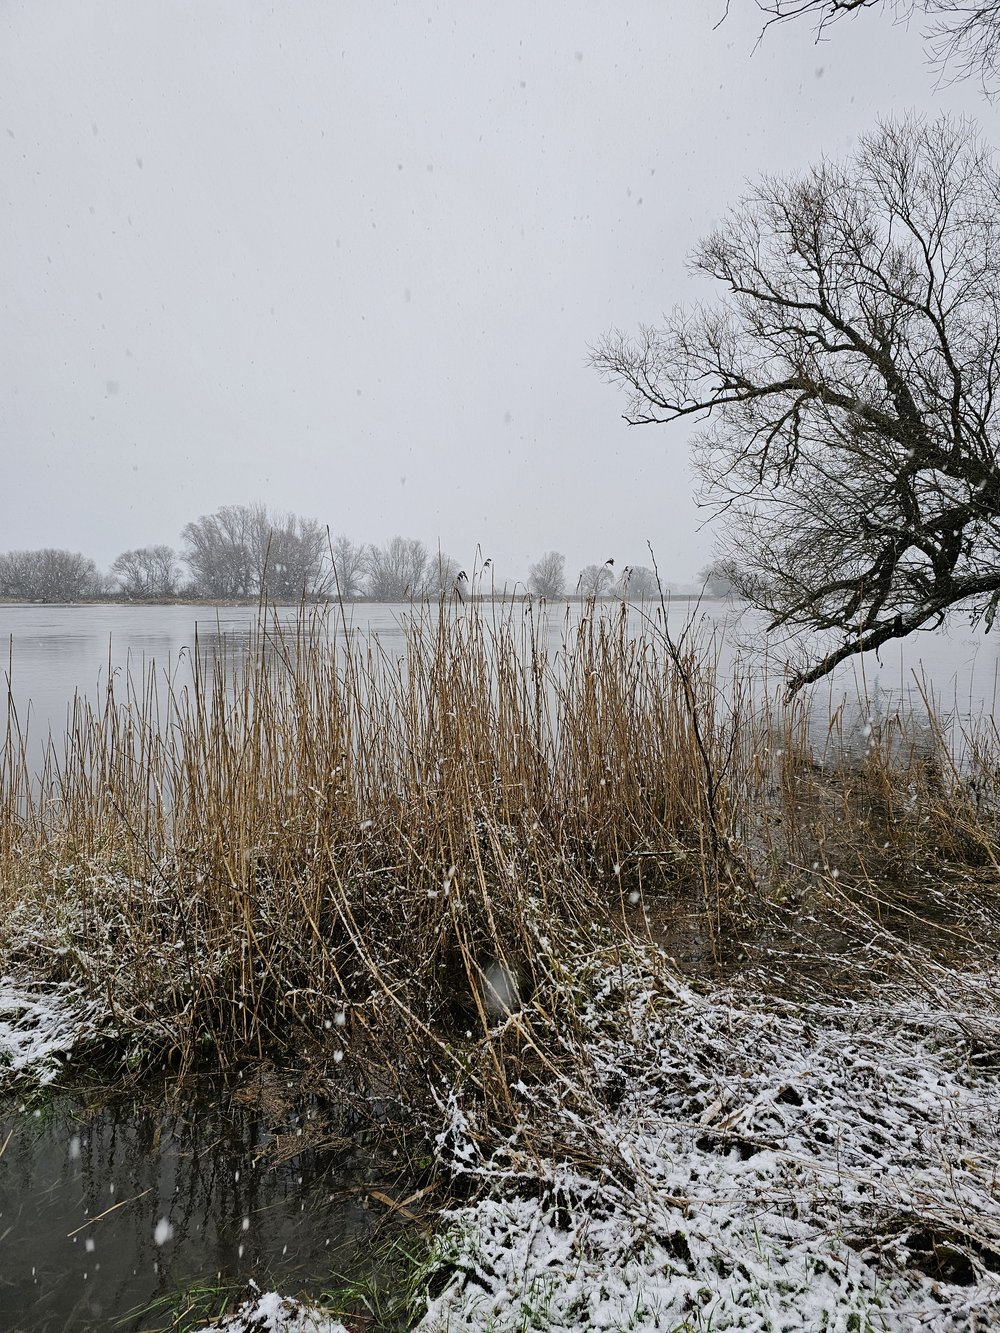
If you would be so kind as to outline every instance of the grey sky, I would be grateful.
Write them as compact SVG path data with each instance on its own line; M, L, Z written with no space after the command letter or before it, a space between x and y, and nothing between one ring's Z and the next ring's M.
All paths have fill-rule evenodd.
M182 524L227 503L262 502L317 518L361 541L416 535L470 564L478 546L511 581L547 548L563 550L571 573L590 561L646 562L649 538L666 579L690 579L711 554L711 533L699 529L683 428L631 430L620 421L621 399L586 366L587 345L613 324L628 328L707 292L685 274L684 256L758 172L792 170L845 151L881 116L913 109L969 112L996 143L997 113L970 84L937 89L917 36L875 13L838 24L819 47L807 22L774 29L754 53L759 16L751 0L733 0L731 17L715 31L723 0L507 0L503 3L354 0L0 0L0 449L0 549L53 545L83 550L105 568L122 549L159 542L178 545Z

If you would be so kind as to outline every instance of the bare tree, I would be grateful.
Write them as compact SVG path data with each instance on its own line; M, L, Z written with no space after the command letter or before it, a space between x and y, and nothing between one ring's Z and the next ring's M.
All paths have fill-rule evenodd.
M439 549L432 557L432 574L429 595L448 597L454 593L462 600L468 599L474 591L467 574L465 580L460 580L460 574L464 573L457 561Z
M45 548L31 551L14 551L0 555L0 597L6 597L47 602L75 601L97 595L102 589L102 579L93 560L80 554L61 549Z
M290 514L277 516L258 510L255 516L255 556L258 564L260 588L271 601L292 603L320 595L326 591L328 541L325 527L317 521Z
M614 587L615 596L630 602L640 602L654 600L660 596L660 584L654 571L645 566L626 566Z
M792 682L793 690L824 675L843 659L935 622L960 603L991 625L1000 597L1000 472L997 435L1000 386L1000 175L968 125L914 119L882 125L844 165L825 163L797 179L763 179L693 254L693 267L721 283L727 294L717 307L675 312L662 329L644 328L635 339L613 331L592 354L597 369L629 390L629 422L707 421L695 447L705 499L728 516L726 554L741 592L779 624L833 632L836 646L817 653Z
M706 595L711 598L727 598L739 594L739 574L738 569L732 560L721 559L714 561L699 571L698 578Z
M368 546L365 556L365 571L368 596L377 601L388 602L412 600L434 595L439 587L435 559L422 541L395 536L382 547Z
M181 572L175 551L165 544L152 547L140 548L123 552L115 559L110 570L111 576L124 596L131 598L161 598L175 596Z
M541 556L539 560L529 567L528 587L535 595L549 599L558 599L565 595L565 556L555 551L549 551Z
M224 506L214 514L202 517L186 525L181 534L184 545L183 557L190 570L195 590L203 596L226 598L248 598L260 591L256 578L258 564L254 552L252 510L246 506Z
M931 63L944 75L979 78L986 93L991 96L1000 85L1000 0L981 0L980 4L965 0L756 0L757 6L766 17L764 27L804 16L814 18L818 38L835 21L865 9L877 8L892 13L899 22L907 22L917 13L925 18L924 34Z
M326 530L318 522L293 515L274 515L260 504L226 506L185 526L181 534L185 545L183 558L190 568L195 588L202 596L247 599L264 594L275 601L295 601L321 593L325 585Z
M0 554L0 597L9 598L34 598L37 584L34 573L35 558L38 552L20 550Z
M615 581L613 558L601 565L593 564L584 567L581 571L577 580L576 591L579 596L586 598L600 598L608 595L611 591Z
M352 601L364 595L364 584L366 564L366 549L363 544L355 543L343 533L330 541L330 554L332 565L332 591L344 601Z

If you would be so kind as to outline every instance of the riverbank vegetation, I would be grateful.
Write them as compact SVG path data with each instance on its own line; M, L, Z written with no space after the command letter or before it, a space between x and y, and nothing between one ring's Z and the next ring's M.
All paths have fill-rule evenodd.
M704 1328L715 1298L737 1311L745 1283L735 1258L709 1283L705 1257L682 1224L700 1190L695 1158L712 1165L712 1199L733 1192L731 1245L749 1243L763 1188L773 1213L838 1238L825 1273L864 1251L861 1275L842 1286L823 1278L823 1299L875 1321L879 1286L922 1293L959 1275L969 1290L994 1282L1000 1259L998 1205L989 1188L982 1105L1000 1070L996 995L982 981L996 961L1000 747L994 723L961 734L928 707L919 717L841 709L819 727L816 701L784 699L692 626L676 635L662 605L637 628L624 609L568 621L561 650L550 656L536 606L417 609L399 650L348 631L336 613L303 615L292 626L266 613L245 654L193 659L191 678L122 674L99 702L74 701L66 737L51 743L40 775L29 772L23 722L10 702L0 766L0 968L23 989L80 1013L76 1054L123 1083L168 1065L179 1080L207 1067L233 1073L267 1061L337 1108L357 1129L400 1147L435 1197L464 1205L436 1253L428 1327L516 1327L498 1313L508 1299L549 1310L529 1327L588 1327L566 1273L656 1259L658 1298L679 1327ZM917 1104L921 1117L957 1116L969 1133L962 1186L944 1214L940 1180L890 1201L875 1168L902 1133L913 1172L923 1171L909 1130ZM869 1117L881 1102L884 1124L852 1147L851 1199L844 1203L815 1160L844 1146L863 1066ZM752 1287L763 1310L763 1270L805 1292L815 1267L802 1232L779 1263L780 1235L762 1224ZM690 1174L675 1180L653 1141L668 1127L688 1143ZM507 1236L530 1291L514 1290L485 1236ZM631 1258L618 1253L629 1198L635 1205ZM489 1305L491 1325L460 1313L465 1297ZM554 1270L523 1229L531 1224L557 1257ZM756 1177L744 1165L766 1149L768 1170ZM44 1052L46 1059L74 1057L70 1039ZM875 1193L853 1189L868 1160ZM907 1067L918 1068L922 1092L902 1087ZM949 1097L935 1107L927 1064Z
M230 505L184 526L180 552L164 544L121 551L105 573L88 556L56 548L0 552L0 600L53 603L100 601L139 603L207 602L211 604L276 604L419 601L457 594L460 600L537 596L552 600L566 598L612 598L634 602L655 601L661 584L651 568L610 560L585 566L574 581L566 576L565 556L551 550L530 566L525 581L498 576L490 557L477 552L463 571L458 560L416 538L395 536L382 544L356 542L344 533L334 537L319 521L292 514L276 514L259 505ZM700 572L688 591L724 598L736 590L731 578L721 566L713 563ZM679 592L679 585L662 584L669 592Z

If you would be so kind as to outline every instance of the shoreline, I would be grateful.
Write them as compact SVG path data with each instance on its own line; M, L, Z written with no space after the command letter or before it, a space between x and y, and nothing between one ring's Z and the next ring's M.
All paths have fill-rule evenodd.
M237 607L251 609L309 610L345 606L409 606L420 607L452 604L458 600L455 596L435 597L409 601L382 601L378 599L363 597L342 601L336 598L311 600L301 603L276 603L258 598L212 598L180 597L156 599L98 596L93 598L65 601L46 601L0 597L0 608L7 606L49 606L62 608L100 606L144 607L149 606ZM569 596L550 599L529 594L498 594L493 596L477 594L457 604L466 605L544 604L550 606L596 604L600 605L659 606L659 598L636 601L610 596L597 597ZM734 598L695 593L664 593L664 599L668 605L674 602L692 603L742 601Z
M892 1331L986 1329L1000 1314L1000 1278L988 1271L1000 1253L1000 1207L992 1188L992 1122L997 1072L977 1051L1000 1049L1000 973L936 971L933 1001L921 984L873 983L852 1000L789 1001L736 977L734 985L691 987L656 953L640 947L623 966L620 946L606 941L606 956L580 955L577 982L590 997L581 1012L585 1057L577 1075L561 1085L531 1079L515 1084L519 1130L497 1145L472 1101L455 1085L426 1131L444 1188L470 1187L476 1199L442 1214L428 1265L407 1298L424 1312L395 1327L430 1333L514 1333L530 1309L533 1327L554 1330L702 1328L837 1327ZM70 987L63 987L64 1007L21 993L34 1043L48 1063L23 1062L5 1092L30 1089L57 1051L70 1058L77 1041L86 1049L102 1019L79 995L75 1038ZM189 1327L250 1333L265 1312L275 1333L338 1333L353 1326L343 1307L303 1304L295 1291L261 1291L223 1319ZM0 1024L0 1051L10 1052L10 1022ZM10 990L0 993L0 1010L10 1020ZM47 1042L42 1009L52 1021Z
M27 1101L85 1072L126 1088L151 1071L183 1089L207 1064L227 1079L301 1090L340 1125L345 1150L376 1144L423 1172L409 1194L376 1187L393 1221L434 1228L430 1251L413 1257L388 1329L451 1330L748 1329L776 1326L859 1330L972 1329L1000 1316L1000 1202L995 1195L995 1109L1000 1071L1000 771L994 734L970 734L962 769L941 718L870 717L852 762L818 764L800 701L757 710L738 677L721 688L710 658L670 659L651 635L626 636L611 617L592 617L558 649L557 670L532 618L471 615L410 623L390 655L364 636L334 645L304 616L290 653L269 652L260 637L229 671L200 671L183 691L109 693L98 709L78 704L62 758L32 782L14 729L0 763L0 1066ZM360 1296L342 1286L324 1299L346 1328Z

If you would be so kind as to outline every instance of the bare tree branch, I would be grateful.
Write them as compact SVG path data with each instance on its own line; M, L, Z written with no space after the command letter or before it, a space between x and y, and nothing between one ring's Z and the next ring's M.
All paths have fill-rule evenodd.
M984 3L970 3L966 0L754 0L765 17L761 38L772 25L804 17L814 20L817 39L821 39L832 23L863 10L876 9L891 13L898 23L907 23L916 15L922 16L925 41L930 61L944 79L978 78L987 96L994 96L1000 86L1000 0L988 0Z
M730 536L723 554L742 591L777 624L830 632L839 642L793 680L793 689L818 678L844 659L939 619L961 603L990 623L1000 595L1000 475L995 408L1000 356L1000 175L969 125L913 119L880 127L845 165L825 163L799 178L761 180L696 251L692 265L721 284L726 296L714 307L675 311L661 329L642 328L634 338L613 330L593 352L593 365L628 392L627 420L638 425L690 418L702 425L694 446L704 502L727 516Z

